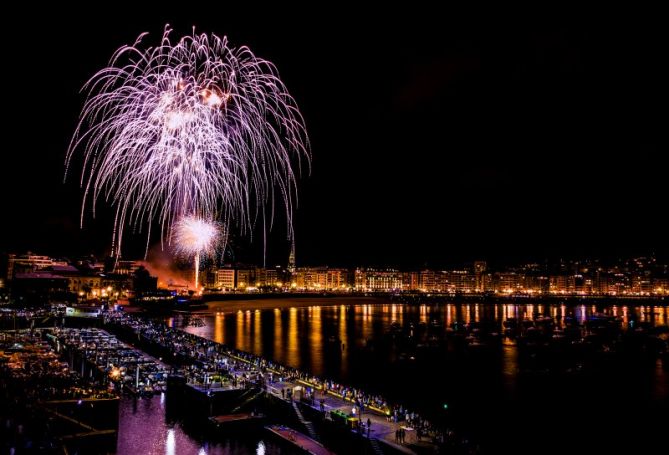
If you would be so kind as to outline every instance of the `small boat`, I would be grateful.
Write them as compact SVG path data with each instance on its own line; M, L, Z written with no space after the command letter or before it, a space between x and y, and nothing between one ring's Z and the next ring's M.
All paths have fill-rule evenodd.
M209 420L217 429L238 429L245 426L254 427L264 421L265 417L263 414L257 413L235 413L231 414L228 414L210 417Z

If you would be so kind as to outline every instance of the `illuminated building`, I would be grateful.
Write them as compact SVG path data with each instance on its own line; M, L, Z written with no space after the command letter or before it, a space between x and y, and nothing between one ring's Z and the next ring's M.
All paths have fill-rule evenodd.
M437 291L437 272L430 270L424 270L419 273L419 288L425 292L433 292Z
M121 275L131 275L135 273L142 265L142 261L124 260L118 260L115 265L114 269L114 273Z
M401 290L402 286L402 273L394 269L369 269L359 268L355 270L355 289L359 291L384 292Z
M348 289L348 270L340 268L318 267L302 267L297 268L293 276L293 281L297 289L308 290L322 290L331 291L344 290Z
M628 277L623 273L615 273L612 277L611 283L609 287L609 293L614 295L618 295L627 294L629 289L628 281Z
M272 268L258 268L256 271L256 286L261 287L282 287L286 281L286 270L285 270L279 266Z
M549 278L550 282L549 287L550 292L554 294L571 294L575 292L575 282L572 275L558 275L556 276L552 276Z
M235 288L235 270L232 268L222 268L216 270L216 274L215 287L218 288L230 290Z
M489 286L487 282L488 275L487 274L487 261L474 261L475 286L475 291L479 292L483 292L489 290Z
M520 275L520 287L518 288L521 292L534 294L547 293L549 290L549 279L547 276L525 275Z
M301 267L296 269L294 273L292 278L296 288L304 290L309 289L313 289L317 282L316 273L315 268L309 267Z
M611 290L609 288L610 279L609 279L608 275L600 270L597 270L594 275L592 282L592 293L595 294L606 295L610 294Z
M243 268L241 267L236 269L236 277L235 288L238 289L243 289L251 287L255 287L256 283L256 269L253 267Z
M507 293L507 294L519 292L524 289L523 283L524 279L524 275L521 275L515 272L507 272L505 273L496 273L493 279L494 281L494 291L500 293Z
M448 272L444 272L447 282L446 286L449 292L464 292L466 293L475 291L475 276L466 270L455 270Z
M7 280L12 280L17 273L28 273L43 270L54 265L61 265L66 266L68 262L54 260L48 256L39 255L35 255L30 252L23 255L9 254L7 258Z
M653 293L659 295L669 295L669 278L657 278L653 280Z
M409 272L402 272L402 289L406 291L416 291L421 289L420 284L420 272L413 271Z
M631 293L639 295L649 295L653 290L653 285L651 277L649 272L641 274L636 273L632 275L631 280Z

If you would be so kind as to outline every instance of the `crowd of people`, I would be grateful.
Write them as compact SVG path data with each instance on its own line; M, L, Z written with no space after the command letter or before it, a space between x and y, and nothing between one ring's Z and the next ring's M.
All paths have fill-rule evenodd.
M307 392L302 395L315 407L319 392L322 397L330 394L352 403L361 414L369 409L384 414L389 422L397 423L404 432L397 432L396 443L406 443L406 430L415 431L416 439L441 444L452 445L454 440L459 447L463 443L450 429L444 433L440 427L400 404L391 403L382 396L304 372L252 354L170 327L161 321L118 311L103 312L103 324L117 326L136 336L138 341L143 341L160 348L173 357L164 360L172 365L174 373L182 374L188 383L213 387L226 385L243 388L250 384L267 386L272 383L302 382ZM52 397L59 395L66 399L75 396L100 397L108 391L78 386L75 376L70 374L66 365L56 365L62 373L62 383L50 381L50 385L34 393L47 393ZM33 375L41 375L47 356L23 371L31 370ZM47 360L55 366L58 361L55 357ZM321 411L326 412L321 398Z
M388 420L415 429L421 438L430 439L436 442L444 440L441 428L400 404L391 404L384 397L342 384L330 379L324 379L313 375L246 352L236 350L228 346L168 326L162 322L121 312L105 313L105 323L113 323L131 328L138 336L167 349L171 349L176 357L182 361L191 360L188 364L181 367L179 372L185 375L188 382L195 384L211 384L211 377L224 378L229 381L235 381L235 386L244 386L245 383L270 381L275 382L300 381L309 387L305 398L315 401L315 390L335 395L354 404L359 411L370 409L385 414Z

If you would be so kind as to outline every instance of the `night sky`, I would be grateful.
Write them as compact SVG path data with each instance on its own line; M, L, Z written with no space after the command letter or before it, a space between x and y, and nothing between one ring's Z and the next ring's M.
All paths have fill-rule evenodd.
M89 12L87 21L63 10L39 10L4 18L3 93L6 122L1 185L4 219L0 251L29 251L65 255L109 252L112 227L111 210L101 210L95 220L88 214L80 231L78 171L63 185L64 155L84 99L78 89L122 44L131 43L142 31L152 32L147 42L158 40L167 21L180 33L191 28L227 36L234 45L247 45L259 56L273 61L304 114L312 145L313 171L299 180L299 205L295 220L298 265L387 265L404 267L447 266L482 258L496 263L590 256L612 257L653 253L667 258L667 159L665 86L666 49L659 24L642 21L553 23L494 20L428 10L363 13L339 5L331 10L292 12L204 8L194 12L157 9L151 13L113 4L104 12ZM286 262L288 247L283 229L277 228L268 245L269 262ZM234 238L237 259L261 262L259 235L252 242ZM142 256L143 235L128 243L124 257Z

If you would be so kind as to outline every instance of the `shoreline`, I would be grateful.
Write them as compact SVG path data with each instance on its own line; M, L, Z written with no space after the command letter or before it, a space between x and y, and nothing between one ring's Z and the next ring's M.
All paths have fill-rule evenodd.
M289 298L260 299L242 300L226 300L206 302L207 309L194 309L190 311L188 309L182 310L189 313L202 314L229 313L236 313L240 311L258 311L277 309L281 310L293 308L317 307L364 304L378 304L385 300L390 304L390 300L382 297L339 296L324 299L317 297L301 298L297 299Z
M457 305L468 304L491 304L496 305L503 304L566 305L570 306L583 305L615 305L636 307L641 306L664 306L669 304L666 299L628 298L591 298L557 297L511 298L507 297L489 298L450 298L442 296L426 296L420 299L402 298L397 298L390 295L345 296L329 295L330 296L270 297L258 296L250 299L216 300L202 302L206 307L171 309L175 313L209 314L222 313L235 313L241 311L248 311L316 307L322 307L346 305L385 304L407 305L428 304L453 304ZM136 311L146 311L151 312L152 308L144 308L140 307L132 307Z

